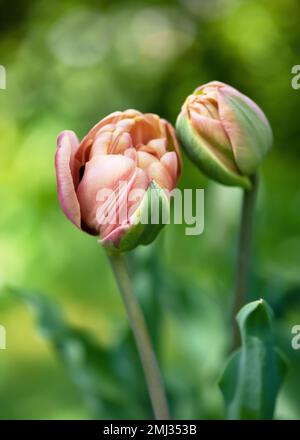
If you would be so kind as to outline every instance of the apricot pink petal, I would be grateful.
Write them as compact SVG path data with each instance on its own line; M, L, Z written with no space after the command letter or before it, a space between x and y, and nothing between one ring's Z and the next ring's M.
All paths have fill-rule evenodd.
M166 172L166 168L164 166L161 162L155 162L150 165L148 169L148 173L147 173L150 180L154 180L161 188L171 190L173 189L173 185L172 180L173 180L168 172Z
M96 214L99 204L96 199L97 197L97 193L102 189L110 189L115 190L120 182L125 181L127 182L134 174L136 167L135 162L131 159L122 155L105 155L93 157L90 161L86 163L85 171L82 179L79 185L77 193L80 204L82 216L85 223L96 230L98 229Z
M175 187L177 179L178 169L178 161L177 156L175 151L171 151L173 152L168 152L164 154L160 160L160 161L164 166L172 179L172 186Z
M92 128L89 132L82 140L79 145L78 150L76 156L79 161L83 163L88 160L89 147L92 145L98 132L99 132L102 127L118 122L122 117L122 112L117 111L109 115L96 124Z
M91 149L90 156L103 155L107 154L109 145L111 141L112 137L112 133L110 132L103 132L96 138Z
M177 173L177 178L176 183L179 178L181 174L182 168L182 161L180 149L176 134L174 129L172 125L167 121L163 119L162 121L165 125L166 130L167 134L167 143L171 145L175 151L177 155L178 162Z
M131 137L132 137L132 141L134 145L143 144L147 144L149 141L153 136L154 123L153 125L152 122L152 115L142 115L144 116L136 117L134 120L135 124L132 127L130 131Z
M139 167L145 170L154 162L158 161L158 160L154 155L149 153L141 150L137 152L138 164Z
M110 242L114 243L116 246L120 239L132 225L132 219L134 216L134 214L138 208L146 194L147 189L149 185L149 181L147 176L145 172L141 169L137 168L135 177L134 178L132 186L129 188L128 197L128 215L127 222L121 224L117 227L106 234L102 235L102 239L99 241L103 244Z
M190 111L190 115L192 124L201 137L210 142L214 142L212 144L220 146L227 150L231 151L231 147L229 139L220 120L210 118L210 117L203 116L194 111Z
M147 175L142 169L138 168L137 169L136 175L132 186L129 190L127 195L128 213L128 220L130 220L130 217L133 215L140 204L143 196L144 196L149 185L149 180Z
M57 182L59 202L63 211L69 220L79 228L81 228L81 216L79 203L76 195L74 183L74 176L77 171L77 165L75 162L75 156L79 143L79 142L75 133L71 131L64 131L58 136L57 143L57 149L55 158L55 162Z

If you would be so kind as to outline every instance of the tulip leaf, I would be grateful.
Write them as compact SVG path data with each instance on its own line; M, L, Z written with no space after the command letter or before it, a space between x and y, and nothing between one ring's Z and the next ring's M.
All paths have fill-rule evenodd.
M194 164L203 172L208 176L220 183L231 186L239 186L246 189L251 189L251 183L248 177L237 173L226 165L210 147L206 141L199 135L193 127L187 115L179 115L176 124L176 131L179 139L188 155Z
M277 395L282 382L286 367L286 361L274 344L272 330L272 311L266 302L261 300L250 303L243 307L237 315L237 319L240 330L242 342L241 347L230 356L220 382L220 387L224 397L227 419L272 419L274 412Z
M141 402L146 404L143 398L145 394L144 386L136 378L141 377L139 363L135 348L132 349L130 338L115 347L109 348L103 348L89 332L69 324L58 304L45 295L21 289L10 289L11 292L25 302L32 310L36 318L37 325L40 333L49 343L64 367L70 379L74 383L91 414L95 418L110 418L112 414L117 414L119 418L132 418L137 416L145 417L146 411ZM130 396L127 391L129 386L131 390Z

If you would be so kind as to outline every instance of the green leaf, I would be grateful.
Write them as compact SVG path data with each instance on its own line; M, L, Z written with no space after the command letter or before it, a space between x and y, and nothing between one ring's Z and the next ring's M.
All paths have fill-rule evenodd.
M68 323L59 305L47 296L43 294L30 292L22 289L9 289L13 294L27 303L35 315L39 332L52 346L58 358L62 363L71 380L76 386L91 412L91 416L97 418L111 418L113 414L118 418L147 417L147 400L142 398L145 393L139 362L137 356L131 345L131 338L126 338L116 347L103 348L89 332L75 327ZM129 387L131 392L127 393ZM136 380L141 377L141 381Z
M266 302L262 300L259 300L248 304L242 308L237 317L238 324L240 329L242 342L241 348L233 353L230 357L225 368L223 375L220 381L220 387L224 397L227 419L272 419L279 389L281 385L286 368L286 363L282 355L274 345L272 329L272 311Z

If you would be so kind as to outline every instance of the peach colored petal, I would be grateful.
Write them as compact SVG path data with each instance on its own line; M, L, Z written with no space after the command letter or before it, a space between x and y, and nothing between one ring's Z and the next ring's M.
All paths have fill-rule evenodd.
M143 115L142 114L142 113L134 109L128 109L122 113L124 114L122 115L126 115L124 116L127 117L133 118L139 116Z
M189 104L189 109L190 113L192 111L196 113L196 112L200 115L208 117L210 116L209 112L207 108L203 102L193 102L190 106Z
M148 144L144 145L140 145L137 147L139 151L143 151L151 154L155 156L159 159L166 151L166 138L160 138L156 139L153 139L148 142Z
M111 124L106 124L104 125L96 132L95 137L96 138L101 134L104 132L113 132L115 129L117 125L118 124L109 123Z
M227 84L223 83L219 81L212 81L210 82L205 84L200 86L201 87L196 88L193 94L196 95L203 93L207 94L211 93L212 94L216 93L216 89L224 87L224 86L227 87Z
M133 147L126 149L124 152L124 156L125 156L133 160L137 166L137 150L134 148Z
M131 137L129 133L116 130L113 137L113 142L109 151L110 154L123 154L125 150L132 147L132 141Z
M206 99L201 99L201 101L192 105L191 108L197 112L201 115L212 118L213 119L219 119L219 115L217 102L212 102L211 98L204 98Z
M74 180L72 174L77 173L77 165L74 157L79 144L77 137L73 131L64 131L59 136L57 140L57 150L55 158L56 175L57 179L58 195L59 201L63 211L68 218L79 228L81 227L81 216L79 203L75 191Z
M128 194L127 204L128 208L128 219L131 217L139 206L146 192L149 185L149 180L147 174L141 169L137 167L137 171L133 185Z
M120 181L129 181L135 171L136 167L134 161L122 155L105 155L103 156L97 156L91 159L86 165L84 174L77 191L77 194L81 209L82 217L86 224L93 229L97 229L98 225L96 217L96 213L100 203L95 199L100 189L115 190Z
M109 233L106 235L101 236L100 241L101 244L105 246L112 242L115 247L119 245L121 237L128 231L132 224L129 223L125 224L119 225Z
M105 203L101 205L97 211L97 220L100 227L100 234L101 238L104 238L120 225L124 225L128 224L129 218L129 212L137 208L143 196L148 185L148 179L145 173L141 169L137 168L128 181L120 181L120 184L116 187L111 196Z
M214 119L200 115L192 110L190 113L190 119L194 127L201 137L205 138L207 140L212 142L217 145L226 150L231 151L231 144L229 139L225 131L222 123L220 120Z
M98 135L93 144L90 153L90 157L93 157L97 155L102 155L107 154L110 145L112 141L112 134L111 132L107 132L105 131Z
M163 189L172 190L173 188L173 184L172 179L170 175L163 164L159 162L156 162L149 166L147 174L150 181L155 180L158 185Z
M155 115L149 114L145 114L139 116L134 119L135 123L133 127L131 128L130 133L132 137L133 143L135 146L141 144L146 145L151 139L161 137L161 132L159 126L159 118Z
M172 180L172 185L174 189L175 186L177 181L178 171L178 162L177 155L175 151L171 152L168 152L164 154L160 160L160 161L166 169L166 170L169 174Z
M126 119L121 119L116 125L117 128L121 128L124 131L129 132L132 127L134 126L135 122L133 118L129 119L130 118L124 118Z
M99 130L106 125L109 126L118 122L123 116L122 112L117 111L109 115L100 121L95 125L92 128L88 133L82 140L79 146L76 156L78 160L82 163L84 163L89 160L89 155L91 147L94 141Z
M137 153L138 166L144 170L148 170L146 169L154 162L158 161L158 158L152 154L149 153L144 151L139 150Z
M167 121L166 120L162 120L162 121L165 125L167 134L167 140L168 150L173 150L176 152L178 160L177 176L177 180L178 180L181 174L182 170L182 161L180 149L178 141L176 135L175 130L171 124Z

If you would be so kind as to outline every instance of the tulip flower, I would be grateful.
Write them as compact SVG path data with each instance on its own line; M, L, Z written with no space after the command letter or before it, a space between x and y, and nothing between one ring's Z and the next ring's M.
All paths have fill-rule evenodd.
M220 183L232 186L238 186L244 188L236 267L234 303L232 317L234 329L233 348L237 347L239 343L239 334L234 318L239 309L245 304L246 299L249 273L255 203L258 185L258 168L264 157L272 145L273 137L270 125L263 111L248 97L229 85L217 81L213 81L199 87L185 100L176 123L176 129L178 137L190 158L203 173Z
M146 224L142 226L140 220L142 210L149 206L149 190L155 189L162 203L170 203L163 190L171 191L175 186L181 173L181 159L174 129L167 121L153 114L143 114L135 110L129 110L122 112L115 112L98 122L88 133L80 143L73 131L64 131L57 137L56 170L59 201L66 216L79 228L93 235L99 235L102 244L120 251L127 251L141 243L146 244L153 240L159 231L157 225ZM129 195L134 193L141 195L131 199Z
M221 82L213 81L197 88L192 94L188 96L177 119L176 128L178 136L183 146L192 160L206 175L219 182L226 185L240 186L246 189L251 189L251 176L256 172L261 161L272 145L272 130L264 113L252 100L232 87Z
M80 142L73 131L65 131L60 134L57 141L57 149L55 161L59 202L67 218L79 228L91 234L100 236L100 241L104 246L124 304L136 343L144 373L155 418L165 420L169 418L169 409L159 368L143 314L135 295L126 264L121 252L131 250L139 244L149 244L156 236L164 223L152 222L153 197L159 214L165 205L169 206L169 192L175 187L181 172L181 160L174 128L165 120L153 114L143 114L135 110L113 113L96 124ZM146 213L150 222L144 222Z

